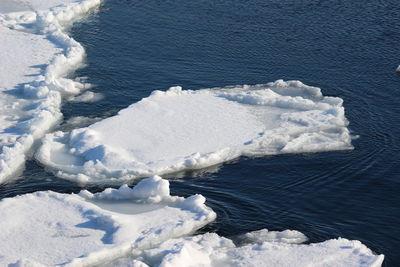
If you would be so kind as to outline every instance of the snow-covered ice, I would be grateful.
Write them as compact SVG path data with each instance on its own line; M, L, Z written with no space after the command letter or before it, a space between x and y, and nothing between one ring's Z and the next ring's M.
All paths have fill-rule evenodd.
M32 82L38 78L43 69L42 65L50 63L51 57L48 56L59 53L59 49L43 36L11 30L4 26L0 25L0 125L0 182L11 175L14 171L24 163L25 153L33 143L33 139L43 135L43 129L50 128L57 120L61 118L61 114L57 108L60 104L60 97L56 94L50 94L44 99L27 99L14 89L18 88L19 84Z
M141 181L133 188L124 185L117 189L108 188L102 192L93 194L85 189L78 194L63 194L50 191L33 193L0 200L0 240L0 266L38 267L43 266L169 266L372 266L380 266L385 256L373 254L362 242L338 238L320 243L302 245L308 238L300 232L287 230L279 232L263 229L239 236L237 245L231 240L213 233L191 236L198 229L215 220L216 214L205 205L205 198L200 195L194 195L186 198L170 195L169 182L158 176L154 176Z
M80 66L84 57L84 48L64 32L64 27L99 6L100 0L32 0L26 1L6 0L0 2L0 11L13 13L0 13L0 146L0 183L9 178L24 164L26 156L36 140L40 138L57 124L62 117L60 110L62 97L79 94L83 90L87 88L86 84L74 80L66 79L65 76Z
M0 201L0 265L5 266L18 262L23 266L31 266L35 263L50 265L64 265L79 266L98 263L128 254L133 249L146 249L151 248L164 241L190 234L207 224L215 219L215 213L204 204L205 198L200 195L196 195L185 198L170 195L169 182L160 177L156 176L141 181L133 189L125 185L118 189L107 189L101 193L93 194L87 191L83 191L79 194L62 194L49 191L18 196Z
M30 11L45 10L61 5L77 2L82 2L79 0L1 0L0 7L0 13L21 12Z
M207 89L194 91L174 87L165 92L155 91L149 96L121 111L115 116L96 123L88 127L74 130L70 132L56 132L45 137L36 157L43 164L55 170L58 176L83 182L114 181L171 173L188 169L198 169L221 163L242 156L254 156L352 149L351 136L347 127L348 123L344 114L341 98L323 96L319 88L307 86L298 81L286 82L279 80L273 83L262 85Z
M269 267L282 266L343 266L372 267L381 266L384 256L374 254L364 245L358 241L351 241L343 238L329 240L324 242L305 245L299 244L289 244L281 242L265 242L258 244L250 244L242 246L237 246L229 239L221 237L214 233L207 233L207 234L168 240L157 246L151 249L144 250L134 249L131 258L113 262L112 266L158 266L162 267L183 266L261 266Z

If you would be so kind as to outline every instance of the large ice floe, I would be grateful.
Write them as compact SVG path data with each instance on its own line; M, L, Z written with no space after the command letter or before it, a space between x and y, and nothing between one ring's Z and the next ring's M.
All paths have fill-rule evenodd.
M15 264L21 266L58 265L84 266L101 263L128 254L133 249L149 249L164 241L190 234L215 219L216 215L211 209L205 206L205 198L200 195L196 195L186 198L169 195L169 182L157 176L140 181L133 189L126 186L116 189L107 189L101 193L93 194L87 191L82 191L78 194L62 194L49 191L23 195L13 198L3 199L0 203L0 266L11 266Z
M132 252L133 258L129 260L121 261L119 266L160 266L164 267L181 266L261 266L269 267L282 266L300 267L305 266L344 266L348 267L355 266L371 266L369 267L381 266L384 259L384 255L374 255L368 248L358 241L352 241L345 239L334 239L323 242L306 245L298 244L293 244L277 241L274 242L268 241L257 243L252 243L241 246L237 246L229 239L221 237L214 233L206 233L208 234L169 240L151 249L143 250L134 249ZM118 266L118 261L116 261L114 266ZM274 234L279 236L279 232Z
M202 235L187 236L216 219L216 214L205 205L205 198L200 195L194 195L186 198L170 195L169 182L158 176L154 176L141 181L133 188L124 185L117 189L108 188L102 192L94 194L85 190L77 194L62 194L50 191L28 194L1 200L0 205L0 266L36 267L43 266L349 266L379 266L384 259L384 255L375 255L366 247L358 241L351 241L344 239L336 239L314 244L302 245L307 239L302 233L295 231L271 232L265 229L245 234L237 237L237 245L231 240L210 232Z
M85 83L65 78L68 74L80 66L84 57L84 48L64 32L65 28L76 19L88 13L100 4L100 0L31 0L27 1L7 0L1 0L0 5L0 38L0 177L0 182L3 182L23 166L26 156L30 151L35 141L40 138L47 132L61 119L62 115L60 111L62 97L70 97L79 93L88 87Z
M183 90L179 87L173 87L166 91L155 91L149 96L121 111L115 116L96 123L88 127L65 132L56 132L45 137L36 157L41 163L54 170L58 176L83 182L114 181L171 173L188 169L197 169L210 166L242 156L254 156L352 149L351 136L348 129L341 98L323 96L319 88L308 86L298 81L278 81L264 85L242 86L196 90Z

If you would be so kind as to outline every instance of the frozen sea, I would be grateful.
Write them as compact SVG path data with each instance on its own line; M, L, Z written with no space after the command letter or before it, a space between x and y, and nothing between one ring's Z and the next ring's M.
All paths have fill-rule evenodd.
M263 228L274 230L295 229L307 235L312 243L338 237L359 240L378 254L385 254L384 266L397 266L400 262L400 193L400 133L400 108L398 104L400 83L400 77L395 71L400 62L400 7L396 1L255 1L155 1L107 0L98 13L72 26L71 35L87 49L87 66L74 75L88 77L88 81L95 86L92 91L103 95L102 99L93 103L65 103L62 110L65 119L60 129L71 129L68 119L78 116L105 118L149 95L154 90L164 90L171 86L179 85L186 89L198 89L230 85L267 83L278 79L300 80L306 84L322 88L324 95L339 97L343 99L350 130L360 138L353 140L353 151L286 155L256 158L242 158L229 163L197 171L163 176L170 179L173 195L187 196L199 193L206 197L208 205L217 212L217 221L201 231L212 232L228 237ZM53 190L59 192L78 192L82 186L55 177L34 161L29 161L19 179L0 185L0 198L41 190ZM85 186L92 191L101 191L105 186Z

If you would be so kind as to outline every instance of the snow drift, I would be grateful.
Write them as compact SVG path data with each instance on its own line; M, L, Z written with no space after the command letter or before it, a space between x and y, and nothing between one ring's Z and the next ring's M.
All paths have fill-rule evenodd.
M74 130L70 132L57 132L46 136L36 156L41 163L55 170L58 176L83 182L115 181L171 173L188 169L197 169L210 166L236 158L243 155L248 156L272 155L284 153L297 153L352 149L351 138L341 98L323 96L319 88L307 86L298 81L285 82L281 80L264 85L206 89L197 91L183 90L179 87L174 87L165 92L155 91L149 96L121 111L115 116L96 123L88 127Z

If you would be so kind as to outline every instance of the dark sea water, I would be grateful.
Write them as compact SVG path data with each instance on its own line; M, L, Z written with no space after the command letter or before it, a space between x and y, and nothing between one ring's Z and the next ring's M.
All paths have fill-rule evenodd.
M103 94L105 98L97 103L65 103L63 110L66 119L76 116L106 117L149 95L152 90L164 90L173 85L180 85L187 90L229 85L265 83L279 79L300 80L309 85L321 87L325 95L342 97L352 133L361 136L353 142L355 151L289 155L259 158L243 158L214 168L171 176L171 189L173 194L185 196L200 193L206 197L209 205L218 213L217 221L202 231L215 231L226 237L263 228L274 230L294 229L304 232L314 243L337 237L359 240L377 253L386 255L385 266L400 266L400 76L394 71L400 63L400 6L398 1L304 0L227 0L189 1L185 0L163 1L107 0L98 13L75 25L71 30L73 37L84 45L87 51L87 67L77 71L76 76L87 76L95 91ZM59 179L46 172L34 161L29 161L20 179L0 186L0 197L9 197L28 192L51 189L60 192L76 192L81 189L77 184ZM102 186L88 186L93 191L101 190Z

